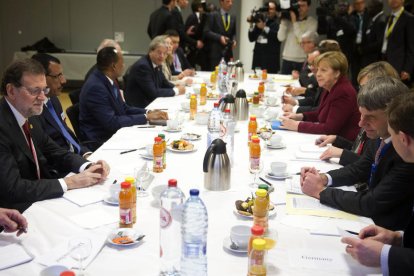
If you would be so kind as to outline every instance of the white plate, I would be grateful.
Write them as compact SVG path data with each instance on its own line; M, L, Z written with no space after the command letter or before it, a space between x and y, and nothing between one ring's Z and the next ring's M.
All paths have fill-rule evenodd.
M114 230L108 235L107 242L113 245L122 247L126 247L134 245L142 242L142 240L138 241L135 240L143 234L132 228L120 228L115 230ZM127 236L131 238L134 242L126 244L118 244L113 242L112 239L116 238L118 236Z
M141 157L148 160L153 160L153 156L152 155L148 155L146 151L141 151L143 152L138 153L140 157Z
M114 205L115 206L119 205L119 201L113 199L112 197L108 196L109 197L105 197L103 201L106 203L110 205Z
M271 149L282 149L286 148L286 145L284 143L277 145L272 145L268 143L267 142L266 146Z
M163 129L163 131L173 133L177 132L181 132L183 130L180 128L174 129L170 129L166 127Z
M240 253L244 254L247 253L247 247L245 248L236 249L232 249L231 246L232 243L230 239L230 236L226 236L228 237L224 238L223 243L223 248L225 248L225 249L230 251L234 253Z
M269 170L266 174L266 177L273 179L279 180L283 180L287 178L290 178L291 176L290 174L286 172L285 174L281 175L275 175L270 171Z
M200 134L192 133L184 133L181 137L181 139L189 141L194 141L199 140L201 139L201 135Z
M238 212L238 211L235 207L234 212L237 216L249 219L252 219L253 221L253 215L249 216L248 215L244 215ZM273 210L270 210L268 213L268 217L270 218L275 216L276 214L276 208L273 208ZM274 205L273 202L272 204Z
M186 153L195 151L198 149L194 146L193 145L193 149L189 150L180 150L172 148L169 144L167 147L167 149L173 152L182 153Z

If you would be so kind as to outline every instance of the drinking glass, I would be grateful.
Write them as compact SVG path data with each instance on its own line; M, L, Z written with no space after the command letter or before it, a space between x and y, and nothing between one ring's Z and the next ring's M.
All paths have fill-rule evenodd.
M263 152L265 152L268 144L268 140L272 137L273 133L273 131L266 123L266 130L262 129L260 131L260 138L264 139L265 145L263 148Z
M92 244L90 239L86 237L75 237L70 239L68 245L68 249L70 252L70 256L75 260L79 262L78 268L79 270L79 274L80 276L84 276L85 274L83 265L83 261L89 257L91 253L92 248Z
M249 164L249 169L250 173L254 174L254 178L253 182L249 184L250 188L255 189L257 189L259 185L259 183L257 181L257 175L263 170L264 166L263 160L260 160L259 164L256 167L252 168Z
M150 176L151 176L150 169L148 165L148 162L145 162L145 165L141 168L135 168L134 175L136 181L137 187L137 197L144 197L148 196L148 192L143 188L143 183L149 180Z

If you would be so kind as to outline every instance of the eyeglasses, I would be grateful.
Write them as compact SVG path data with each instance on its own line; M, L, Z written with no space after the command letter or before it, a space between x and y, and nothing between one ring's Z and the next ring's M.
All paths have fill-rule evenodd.
M22 85L18 88L24 88L30 95L38 97L43 91L46 96L50 91L50 88L48 87L41 89L43 88L34 88L26 87Z
M56 75L47 74L46 76L48 76L54 79L59 79L63 77L63 73L60 73Z

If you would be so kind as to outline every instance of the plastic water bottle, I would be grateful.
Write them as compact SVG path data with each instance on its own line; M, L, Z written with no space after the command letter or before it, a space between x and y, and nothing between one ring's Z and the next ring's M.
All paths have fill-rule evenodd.
M227 70L227 65L224 59L225 58L222 58L218 66L217 84L218 91L219 91L221 95L221 91L220 86L223 76L223 72L226 72Z
M219 109L219 103L214 103L214 107L209 116L208 121L207 128L208 126L207 141L207 147L209 147L212 141L213 141L218 138L220 138L220 126L222 118L222 115L220 110Z
M219 91L220 97L222 97L226 94L228 93L228 76L226 71L225 70L222 74L218 84Z
M203 202L199 197L199 190L195 189L190 189L190 196L184 206L182 216L183 223L182 224L182 244L181 267L181 276L196 276L200 275L207 276L207 257L206 253L207 245L208 218L207 209Z
M180 271L181 241L181 228L182 210L185 196L181 190L177 186L177 180L171 178L168 182L168 188L163 191L160 196L161 205L160 210L160 275L169 275L173 276L180 275Z
M226 143L226 148L228 156L229 155L231 166L233 167L234 158L233 160L234 150L234 134L236 123L233 118L233 117L230 112L230 109L226 109L222 120L222 125L220 131L220 136L222 140Z

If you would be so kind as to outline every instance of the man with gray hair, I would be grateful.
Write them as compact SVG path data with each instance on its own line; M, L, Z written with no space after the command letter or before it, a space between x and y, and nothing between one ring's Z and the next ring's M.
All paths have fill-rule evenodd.
M126 102L130 105L138 107L144 108L154 100L159 97L172 97L176 95L180 95L185 93L185 87L182 86L176 87L166 79L162 71L161 67L167 56L167 46L165 43L165 38L162 36L157 36L151 41L147 55L141 58L131 66L127 79L125 95Z
M372 218L376 225L393 230L405 229L411 217L413 206L414 186L410 183L414 182L414 164L404 162L393 147L388 129L388 121L386 113L387 104L394 98L410 91L400 80L386 76L371 79L362 87L358 95L358 103L361 116L359 126L365 129L367 136L372 139L366 144L367 148L359 160L340 169L330 171L326 173L320 173L314 168L304 167L301 171L301 182L302 190L305 194L319 199L321 203L351 213ZM364 182L368 183L367 190L358 192L344 191L333 187L348 186Z

